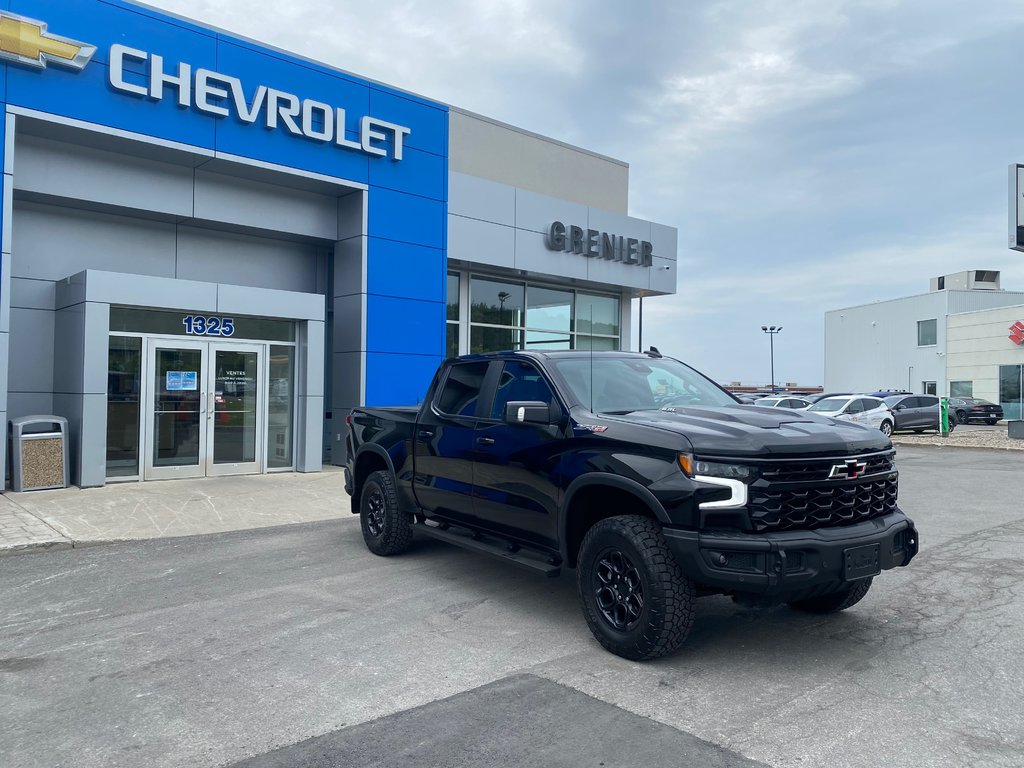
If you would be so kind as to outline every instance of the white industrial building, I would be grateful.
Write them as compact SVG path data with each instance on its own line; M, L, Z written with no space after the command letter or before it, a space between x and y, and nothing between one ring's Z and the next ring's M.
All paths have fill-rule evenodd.
M1007 418L1021 418L1024 369L1024 330L1014 330L1018 323L1024 325L1024 292L1002 290L999 271L973 270L932 278L929 292L826 312L824 391L872 391L880 389L908 390L914 393L977 397L1002 404Z

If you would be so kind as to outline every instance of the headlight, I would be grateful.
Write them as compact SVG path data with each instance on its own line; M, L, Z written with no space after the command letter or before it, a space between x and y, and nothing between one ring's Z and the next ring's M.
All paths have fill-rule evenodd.
M747 483L755 480L755 473L754 468L746 465L721 463L716 462L696 461L695 466L695 475L723 478L737 480Z

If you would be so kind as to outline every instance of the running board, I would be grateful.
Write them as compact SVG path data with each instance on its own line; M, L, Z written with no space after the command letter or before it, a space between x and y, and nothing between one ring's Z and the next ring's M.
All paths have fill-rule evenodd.
M451 528L447 529L424 523L413 526L414 530L433 538L476 552L489 555L526 569L536 574L552 578L560 575L560 567L537 559L525 556L518 551L511 551L505 546L495 543L490 543L482 538L474 538L472 533L455 533Z

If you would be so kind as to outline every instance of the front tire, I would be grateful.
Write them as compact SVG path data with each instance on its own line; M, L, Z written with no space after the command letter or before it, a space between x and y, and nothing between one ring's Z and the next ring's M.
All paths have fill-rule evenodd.
M365 480L360 499L360 515L362 534L367 547L372 553L382 556L396 555L408 550L412 542L412 516L400 509L394 478L389 471L377 471L370 474Z
M630 515L602 519L588 531L581 546L577 574L577 586L585 618L594 636L605 649L621 657L637 661L657 658L675 651L684 642L693 623L695 595L693 584L685 576L669 550L659 525L649 518Z
M961 410L955 411L955 416L958 423L966 424L968 420L966 412Z
M858 581L852 588L804 600L794 601L787 604L792 608L804 612L815 614L829 614L838 612L851 607L861 601L867 595L872 583L872 579L868 578Z
M892 422L886 420L881 423L880 429L883 434L888 437L892 435L893 430L893 426Z

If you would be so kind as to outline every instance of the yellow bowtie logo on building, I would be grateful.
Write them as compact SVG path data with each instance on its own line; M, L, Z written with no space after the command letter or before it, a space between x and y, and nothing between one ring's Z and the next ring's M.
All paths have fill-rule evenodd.
M6 12L0 12L0 58L12 61L38 69L44 69L49 62L80 71L88 64L96 50L94 46L49 33L45 22L27 18Z

